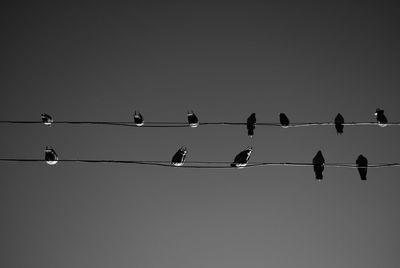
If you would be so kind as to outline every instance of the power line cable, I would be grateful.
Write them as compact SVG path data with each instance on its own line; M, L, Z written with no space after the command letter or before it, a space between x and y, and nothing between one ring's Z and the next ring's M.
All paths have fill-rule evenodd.
M230 167L231 162L221 161L185 161L185 165L180 166L176 166L172 165L170 161L152 160L122 160L100 159L57 159L58 162L92 163L107 163L126 164L149 165L178 168L230 168L237 169L237 167ZM240 168L250 168L268 166L283 166L306 167L312 167L314 163L300 162L248 162L246 166ZM45 162L45 159L37 158L0 158L0 162ZM352 168L354 169L359 168L356 164L350 163L325 163L323 167L342 168ZM369 163L367 168L377 168L400 167L400 163Z
M63 124L78 125L107 125L116 126L137 127L141 128L150 127L166 128L177 127L191 127L187 122L146 122L146 124L139 126L135 125L135 123L127 121L123 122L117 121L56 121L51 123L51 125ZM297 123L291 123L284 128L299 127L326 126L335 126L335 122L301 122ZM223 126L236 125L246 125L246 122L202 122L198 123L199 126L212 125L219 125ZM7 120L1 120L0 124L43 124L43 121L29 121ZM348 126L377 126L381 124L377 122L348 122L341 125ZM261 126L269 126L282 127L281 123L271 122L261 122L254 125ZM390 123L386 123L385 126L400 126L400 122L392 122Z

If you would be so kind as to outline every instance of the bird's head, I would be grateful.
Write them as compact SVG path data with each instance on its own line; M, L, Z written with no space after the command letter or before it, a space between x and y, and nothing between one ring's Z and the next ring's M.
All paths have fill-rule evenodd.
M373 114L376 116L380 114L383 114L384 110L382 110L379 108L377 108L375 113Z

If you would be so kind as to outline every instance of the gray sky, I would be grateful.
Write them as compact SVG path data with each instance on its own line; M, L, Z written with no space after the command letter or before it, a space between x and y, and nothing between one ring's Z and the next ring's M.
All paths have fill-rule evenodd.
M187 109L193 109L201 121L244 121L254 111L259 122L276 122L280 112L285 112L293 122L331 121L339 111L347 121L373 121L376 107L384 109L389 120L400 121L399 91L400 71L399 5L387 2L350 3L355 1L293 3L280 1L204 2L136 1L130 4L103 3L57 4L52 1L26 1L1 4L0 120L39 120L41 112L49 113L57 120L130 121L135 108L140 110L147 121L185 121ZM397 267L400 262L399 168L368 170L368 182L361 182L355 169L325 169L323 183L316 183L312 167L276 167L236 170L198 170L126 165L61 163L52 167L39 163L0 163L0 267L189 267L193 268L214 267ZM400 127L346 126L342 136L337 136L334 127L293 128L289 129L256 127L254 138L249 139L244 126L207 126L196 128L163 129L84 126L0 125L1 157L42 157L46 145L53 146L62 158L97 158L169 160L181 145L188 146L187 160L231 161L237 152L249 145L254 146L251 161L279 161L310 162L317 151L321 149L327 162L354 162L360 153L373 162L396 162L400 160L398 138Z

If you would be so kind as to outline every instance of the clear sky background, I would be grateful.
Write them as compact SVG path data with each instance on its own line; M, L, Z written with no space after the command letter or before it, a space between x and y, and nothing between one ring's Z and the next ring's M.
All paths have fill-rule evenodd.
M130 121L134 110L139 109L147 121L185 121L187 109L193 109L201 121L244 121L254 111L259 122L277 122L279 113L284 111L293 122L331 121L339 111L347 121L373 121L375 108L382 108L390 121L400 121L399 91L400 79L400 8L394 1L268 1L133 1L126 3L87 1L61 4L54 1L11 1L1 4L0 101L0 120L40 120L40 113L49 113L57 120ZM0 163L0 267L109 267L218 268L305 267L398 267L400 262L400 169L394 168L368 170L368 181L361 182L356 169L325 169L323 183L316 182L312 167L270 167L236 170L203 170L108 164L61 163L51 167L43 163ZM231 161L237 153L249 145L254 146L251 161L310 162L318 150L322 150L327 162L354 162L360 153L373 162L399 162L399 127L346 126L342 136L336 134L334 127L282 128L257 126L253 139L248 138L245 126L203 126L195 129L187 128L164 129L99 126L4 125L0 126L0 157L40 158L46 145L53 146L61 158L95 158L145 160L169 160L181 145L188 147L187 161Z

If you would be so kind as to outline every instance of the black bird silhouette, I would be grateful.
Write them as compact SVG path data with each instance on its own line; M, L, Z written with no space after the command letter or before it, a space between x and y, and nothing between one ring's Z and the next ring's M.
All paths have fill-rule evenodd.
M46 147L45 152L45 159L46 163L50 165L54 165L58 163L58 156L54 149L53 149L50 147Z
M197 117L192 110L191 112L187 112L188 122L189 126L192 127L198 127L199 125L199 121Z
M184 163L186 157L187 151L186 147L181 147L174 155L172 158L171 163L172 165L177 166L182 166Z
M134 121L135 125L139 127L144 125L144 120L142 115L139 111L138 113L135 109L134 116Z
M233 163L231 163L231 167L235 167L242 168L246 166L250 157L250 156L252 152L252 147L249 147L242 151L238 154L236 156Z
M256 115L257 114L253 113L247 118L247 124L248 136L252 137L254 135L254 131L256 123Z
M335 118L335 129L336 127L337 134L343 134L344 124L343 126L344 122L344 118L339 112Z
M322 173L324 169L324 166L325 160L323 156L321 151L319 150L315 156L314 155L313 162L313 166L317 181L318 179L319 181L323 179L323 175Z
M356 163L358 167L358 171L361 178L361 180L367 180L367 172L368 162L367 158L360 154L357 159L356 162Z
M280 113L279 118L280 116L280 123L283 128L287 128L288 127L290 122L288 118L285 114L286 113Z
M47 114L43 113L42 115L41 113L41 118L44 125L48 126L52 126L51 125L53 122L53 120L51 116Z
M378 125L382 127L386 127L388 122L388 121L385 115L384 114L384 110L382 110L378 108L377 107L375 114L373 115L375 115L378 122Z

